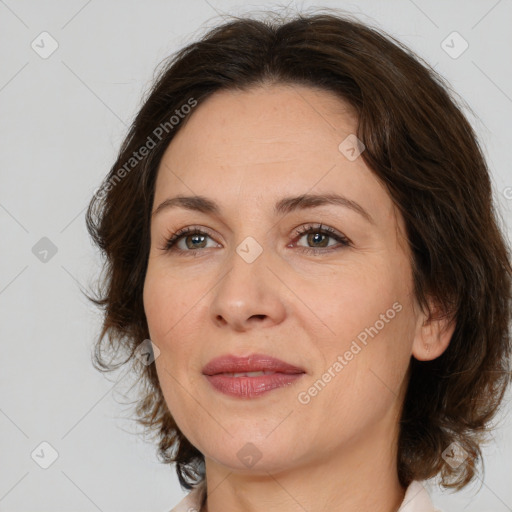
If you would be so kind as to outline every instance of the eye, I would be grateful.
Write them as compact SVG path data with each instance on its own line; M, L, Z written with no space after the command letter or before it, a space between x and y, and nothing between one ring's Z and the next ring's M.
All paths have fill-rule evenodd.
M178 230L176 233L168 235L165 239L164 246L159 249L168 252L175 251L179 253L192 253L197 251L197 249L201 249L214 247L218 247L220 245L216 243L213 245L207 246L207 238L211 238L210 234L206 231L193 226L191 226Z
M337 250L350 246L351 244L350 240L343 235L332 228L319 225L313 225L309 224L300 227L295 230L296 238L291 243L295 243L303 238L306 238L306 243L315 245L313 247L297 246L302 252L316 254L320 254ZM190 226L181 229L174 233L171 233L165 237L164 244L160 249L165 252L176 252L180 254L185 254L198 256L202 249L206 249L216 247L221 247L221 245L215 242L210 234L207 230L194 226ZM335 240L338 244L330 244L328 239ZM208 237L212 240L212 244L208 246Z
M323 227L321 223L320 225L305 225L298 228L295 232L298 237L295 241L305 238L306 239L306 243L315 245L312 247L306 247L300 246L302 251L307 253L318 254L324 253L350 246L351 244L350 240L346 237L332 228L330 227ZM332 239L338 242L338 244L329 244L329 239Z

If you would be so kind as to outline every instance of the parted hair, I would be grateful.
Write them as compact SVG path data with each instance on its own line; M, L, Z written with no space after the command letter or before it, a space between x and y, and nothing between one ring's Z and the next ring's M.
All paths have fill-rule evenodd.
M270 84L303 85L330 91L354 108L358 118L357 136L365 145L361 158L384 185L405 221L416 299L428 315L443 315L457 323L447 349L433 361L420 361L411 356L407 389L400 420L397 462L399 481L405 488L411 481L440 476L443 486L461 489L478 474L478 462L483 464L482 449L511 379L511 276L510 251L493 195L489 170L475 132L463 111L462 102L443 78L408 47L386 33L349 15L328 10L284 18L278 15L230 17L166 59L158 70L111 168L90 201L86 215L87 228L95 244L102 250L103 269L88 297L102 312L102 325L92 351L93 365L104 373L125 365L136 373L139 385L135 410L136 421L158 441L158 456L164 464L174 463L181 486L188 490L204 479L204 457L179 430L164 400L154 364L144 365L136 356L137 347L150 336L143 306L143 288L150 246L150 223L156 176L162 155L178 131L209 96L220 90L241 90ZM459 466L445 462L446 452L454 449L466 457ZM431 301L438 305L434 312Z

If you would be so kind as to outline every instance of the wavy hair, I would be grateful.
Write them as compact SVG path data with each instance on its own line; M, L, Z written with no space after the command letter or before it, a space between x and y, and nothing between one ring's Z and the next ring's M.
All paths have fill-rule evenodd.
M103 323L91 357L97 370L110 371L130 363L140 383L135 413L138 422L158 440L158 454L162 463L175 463L181 487L189 490L204 479L204 457L186 438L178 428L164 400L154 365L140 364L135 350L149 335L143 304L143 289L150 245L150 220L157 170L166 147L202 102L217 91L229 89L244 90L266 84L306 85L332 92L356 109L358 121L357 137L367 146L361 158L385 186L404 218L412 260L414 292L421 307L431 315L430 298L440 305L441 311L457 322L446 352L430 362L411 359L409 380L400 420L397 468L401 485L441 475L443 486L461 489L475 477L483 443L511 379L511 340L510 336L511 280L510 250L505 241L493 199L490 175L479 142L447 82L416 54L394 38L347 15L320 12L294 15L291 19L232 17L166 59L134 120L111 169L89 203L86 218L87 229L105 259L95 295L87 297L103 311ZM443 452L454 443L464 450L468 458L456 468L444 462ZM123 356L121 362L114 362L112 354Z

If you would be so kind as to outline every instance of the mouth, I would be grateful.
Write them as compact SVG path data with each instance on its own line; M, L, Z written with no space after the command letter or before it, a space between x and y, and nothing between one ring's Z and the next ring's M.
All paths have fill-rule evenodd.
M306 373L304 369L267 355L256 354L246 357L239 357L231 355L224 356L211 360L203 369L203 373L213 388L222 394L237 398L246 399L255 398L270 391L290 386L302 377Z

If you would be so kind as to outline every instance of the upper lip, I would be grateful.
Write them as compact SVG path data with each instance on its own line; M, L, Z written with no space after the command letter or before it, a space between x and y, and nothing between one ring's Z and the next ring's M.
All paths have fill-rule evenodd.
M236 356L230 354L214 358L203 367L203 374L208 375L213 375L223 373L241 373L259 371L271 371L289 374L305 373L303 369L280 360L268 355L262 354L254 354L244 357Z

